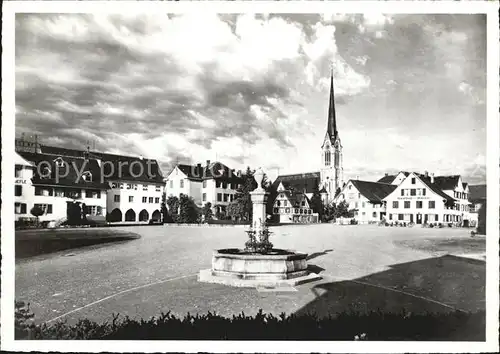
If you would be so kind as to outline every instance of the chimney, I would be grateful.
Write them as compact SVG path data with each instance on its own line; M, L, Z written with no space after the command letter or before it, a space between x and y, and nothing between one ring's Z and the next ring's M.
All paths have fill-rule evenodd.
M238 170L237 175L239 177L241 177L242 173L242 171L240 170Z
M424 173L425 177L429 177L429 175L428 171L425 171Z
M388 176L390 175L387 173L385 173L386 178Z
M433 183L434 183L434 173L431 173L430 178L430 182Z
M359 176L356 176L356 180L359 180Z
M210 164L210 160L206 160L206 162L207 168Z

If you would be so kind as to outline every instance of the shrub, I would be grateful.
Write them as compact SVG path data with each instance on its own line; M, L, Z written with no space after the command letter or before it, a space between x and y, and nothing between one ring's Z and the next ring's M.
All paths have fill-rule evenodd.
M16 339L68 339L139 340L143 339L156 340L316 340L440 340L485 341L485 311L470 313L459 312L412 314L404 311L399 313L386 313L379 311L364 313L349 312L339 313L334 316L319 317L315 314L293 315L286 316L284 312L278 316L267 314L261 310L254 316L248 316L243 313L228 318L212 313L201 315L187 315L182 318L176 317L169 312L153 318L136 320L128 317L121 318L114 314L111 321L100 324L83 318L72 326L62 321L51 325L27 325L31 329L17 331Z

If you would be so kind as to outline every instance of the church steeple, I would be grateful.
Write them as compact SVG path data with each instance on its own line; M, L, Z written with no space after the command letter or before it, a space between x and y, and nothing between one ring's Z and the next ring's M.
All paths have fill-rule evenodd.
M331 75L330 97L328 116L328 122L327 131L329 136L331 140L335 140L337 138L338 134L336 122L336 115L335 108L334 93L333 72L333 68L332 66Z

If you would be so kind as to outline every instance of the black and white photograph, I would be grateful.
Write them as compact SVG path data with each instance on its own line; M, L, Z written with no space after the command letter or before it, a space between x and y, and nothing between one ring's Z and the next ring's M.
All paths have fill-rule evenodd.
M498 350L499 130L498 115L498 4L486 1L456 4L361 2L358 7L330 2L244 2L166 3L146 2L61 2L58 6L24 1L4 4L2 53L2 350L70 351L384 352L485 352ZM80 340L76 346L66 340Z

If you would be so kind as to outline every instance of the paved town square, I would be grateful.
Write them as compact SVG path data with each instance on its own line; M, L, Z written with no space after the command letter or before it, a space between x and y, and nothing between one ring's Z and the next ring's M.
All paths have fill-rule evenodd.
M169 311L177 315L213 312L226 316L240 313L255 314L259 309L276 314L314 312L321 316L353 309L361 312L380 309L385 311L436 312L459 310L472 311L485 308L485 262L474 259L485 252L485 238L479 237L471 238L467 230L382 227L373 225L359 226L342 226L327 224L274 227L272 239L275 246L309 253L308 263L313 271L322 274L322 280L289 288L275 289L237 288L197 282L197 274L200 269L210 268L212 251L222 247L241 247L246 238L243 227L169 226L131 227L123 229L139 233L142 239L115 244L108 244L58 252L18 261L16 265L16 299L29 302L38 322L60 318L70 322L83 317L98 321L110 320L113 313L135 317L147 318ZM467 253L471 258L448 256Z

